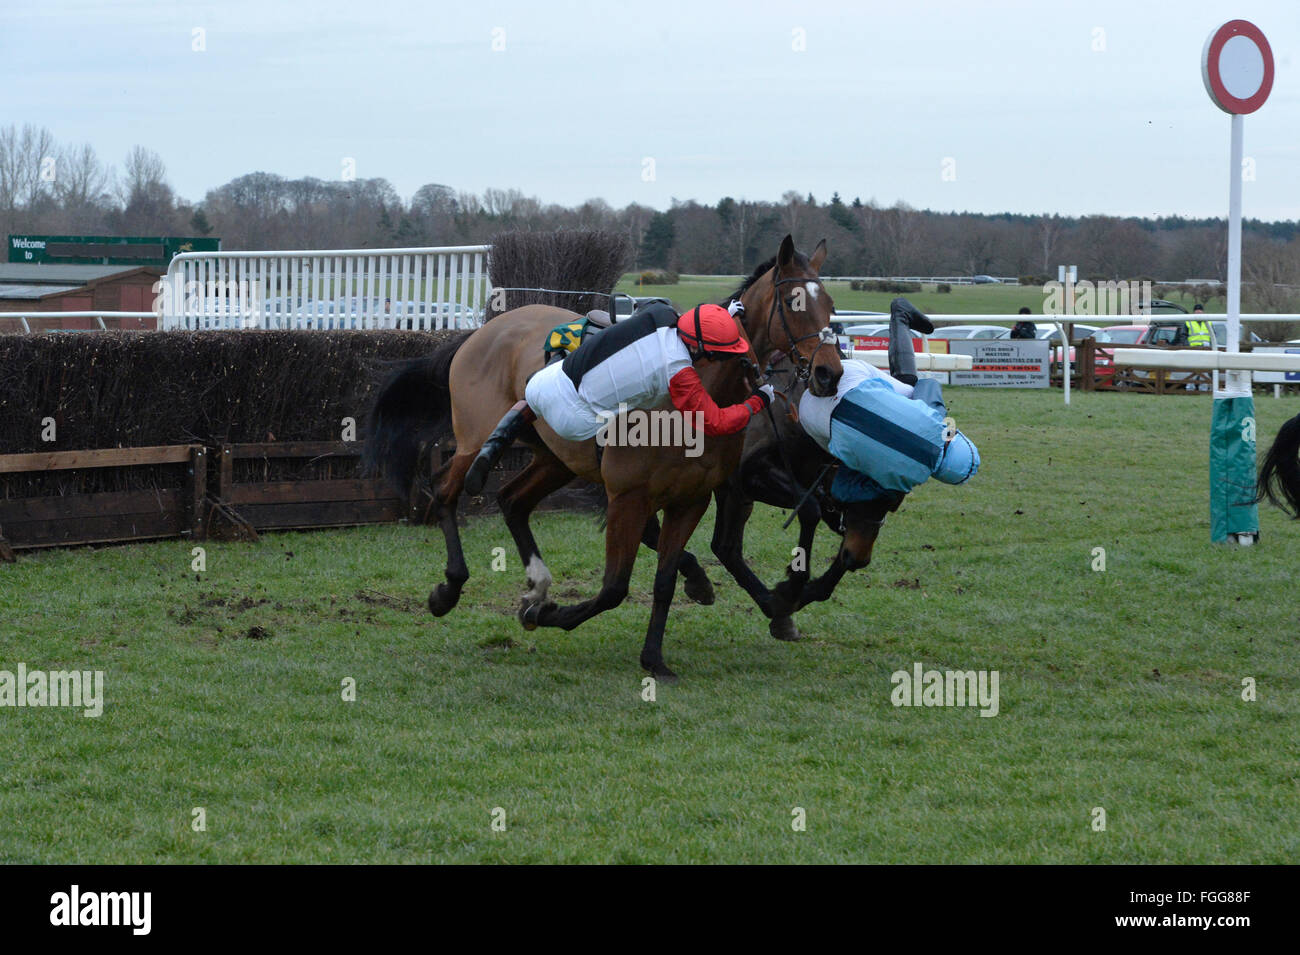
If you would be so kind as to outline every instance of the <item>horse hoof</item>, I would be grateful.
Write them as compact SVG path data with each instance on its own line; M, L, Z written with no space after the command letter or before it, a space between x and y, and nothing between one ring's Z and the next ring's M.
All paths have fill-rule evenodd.
M769 629L771 636L782 641L791 642L800 641L803 637L791 616L783 616L769 621Z
M702 571L698 578L693 577L686 580L684 590L687 597L694 602L701 605L712 605L715 601L715 593L712 583Z
M676 685L680 680L677 674L669 668L661 661L652 663L642 660L642 667L650 673L656 681L668 685Z
M543 611L556 609L556 604L552 602L540 603L530 603L524 602L518 612L518 618L525 631L534 631L540 624L540 617Z
M429 593L428 606L431 613L436 617L444 616L456 606L459 598L459 590L454 590L445 583L439 585Z

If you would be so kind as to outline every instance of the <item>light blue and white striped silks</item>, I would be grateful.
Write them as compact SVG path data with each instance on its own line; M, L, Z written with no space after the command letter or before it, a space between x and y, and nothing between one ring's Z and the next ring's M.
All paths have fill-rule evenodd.
M938 383L925 378L918 382L910 397L901 393L886 376L862 379L839 398L830 416L830 434L827 450L844 463L831 490L836 498L846 501L868 500L892 493L906 494L932 476L948 484L960 484L972 477L979 467L979 452L966 436L957 432L945 443L945 408Z

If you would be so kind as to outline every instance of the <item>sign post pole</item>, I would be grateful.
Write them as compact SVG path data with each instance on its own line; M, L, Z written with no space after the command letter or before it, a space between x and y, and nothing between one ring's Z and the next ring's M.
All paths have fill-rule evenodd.
M1202 78L1211 100L1231 117L1227 277L1227 353L1240 351L1240 299L1243 130L1243 116L1260 108L1271 90L1274 69L1271 49L1261 30L1246 20L1231 20L1213 31L1202 50ZM1212 541L1252 546L1259 538L1258 506L1255 502L1255 419L1251 371L1229 370L1223 374L1221 389L1216 378L1211 425L1209 490Z

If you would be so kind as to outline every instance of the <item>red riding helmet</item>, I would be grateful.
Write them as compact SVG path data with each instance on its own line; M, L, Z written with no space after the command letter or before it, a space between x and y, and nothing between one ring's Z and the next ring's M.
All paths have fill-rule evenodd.
M742 333L737 322L724 307L712 304L703 304L689 310L680 317L676 327L688 347L710 352L745 354L749 351L750 345Z

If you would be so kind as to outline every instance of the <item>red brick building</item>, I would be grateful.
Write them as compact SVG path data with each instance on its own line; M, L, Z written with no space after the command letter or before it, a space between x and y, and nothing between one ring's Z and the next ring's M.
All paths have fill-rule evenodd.
M152 310L155 294L153 287L163 273L157 268L125 266L0 263L0 332L25 331L19 315L26 317L28 326L33 331L52 329L92 329L101 327L95 318L42 317L40 313L52 312L103 311L143 312ZM154 329L157 321L151 318L137 319L104 318L107 328Z

